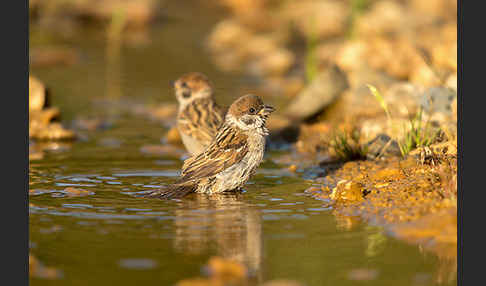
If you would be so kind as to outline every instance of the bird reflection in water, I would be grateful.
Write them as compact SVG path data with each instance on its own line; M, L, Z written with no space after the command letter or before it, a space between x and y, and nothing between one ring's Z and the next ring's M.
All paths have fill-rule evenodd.
M207 252L225 259L241 263L247 267L250 275L260 278L262 257L262 236L261 217L259 211L242 200L240 193L222 193L209 195L205 194L194 194L183 200L182 207L175 211L175 233L174 248L179 252L191 255L200 255Z

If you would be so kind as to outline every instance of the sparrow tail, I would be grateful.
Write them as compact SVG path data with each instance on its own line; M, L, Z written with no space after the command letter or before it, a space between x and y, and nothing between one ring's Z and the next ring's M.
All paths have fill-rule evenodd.
M171 199L176 198L180 198L186 195L195 191L196 190L196 186L190 185L183 185L176 184L172 185L155 190L149 193L144 195L144 197L149 198Z

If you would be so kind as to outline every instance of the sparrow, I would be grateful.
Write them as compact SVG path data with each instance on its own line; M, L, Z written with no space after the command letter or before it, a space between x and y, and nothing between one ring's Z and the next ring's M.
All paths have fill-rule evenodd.
M270 134L265 124L269 114L275 110L273 107L264 104L261 98L252 94L239 97L230 107L218 132L206 149L202 152L189 158L184 161L179 179L172 185L154 191L144 196L169 199L182 197L192 192L211 194L239 190L248 180L262 161L265 148L265 137Z
M216 136L218 129L224 121L225 111L215 103L213 96L213 89L212 85L204 74L196 72L191 72L182 76L172 84L175 91L175 95L178 101L179 105L177 117L177 127L184 145L189 153L193 155L200 153L209 145L212 139Z

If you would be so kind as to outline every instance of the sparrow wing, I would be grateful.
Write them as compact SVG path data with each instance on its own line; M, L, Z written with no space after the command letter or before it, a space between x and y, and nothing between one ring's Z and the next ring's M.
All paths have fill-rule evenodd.
M210 143L212 139L216 136L218 129L223 121L224 117L224 111L211 100L199 100L188 106L181 114L178 123L180 130L198 141Z
M181 177L178 183L181 183L213 176L235 164L239 163L245 156L248 152L247 136L233 129L222 126L220 132L213 142L208 147L205 152L203 152L186 160L182 168Z

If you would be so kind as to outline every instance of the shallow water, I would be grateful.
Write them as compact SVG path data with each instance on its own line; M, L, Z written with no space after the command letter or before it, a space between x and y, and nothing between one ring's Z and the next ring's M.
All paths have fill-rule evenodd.
M381 228L364 224L348 227L345 218L336 217L323 201L316 200L303 192L312 182L283 170L274 161L283 151L269 150L262 165L241 194L213 196L193 195L182 200L166 201L136 198L136 194L174 181L186 155L155 155L142 152L141 147L148 144L159 144L167 128L162 124L129 112L127 101L147 104L174 101L167 82L188 71L203 71L217 84L218 100L226 105L238 96L237 92L248 87L248 80L234 74L223 74L214 67L204 51L202 41L210 27L221 15L215 12L199 13L207 16L188 17L187 9L201 10L206 8L182 4L170 7L174 12L170 20L160 23L148 31L149 43L144 45L126 46L122 49L117 78L107 72L103 33L96 28L86 30L77 38L53 40L57 44L70 44L82 52L81 61L73 66L32 69L32 73L51 87L53 105L61 107L64 122L68 123L79 116L100 116L112 122L110 129L94 131L78 131L82 138L61 148L53 148L41 160L31 161L29 171L31 193L29 199L30 227L30 251L46 266L56 268L61 274L54 280L31 277L31 285L132 285L138 283L170 285L184 279L203 275L205 265L210 257L219 256L244 263L250 271L250 286L278 278L294 279L308 285L435 285L449 270L447 263L415 246L406 244L386 235ZM112 80L119 84L115 98L109 96ZM89 191L78 195L64 191L68 187ZM35 38L42 32L33 28L31 38ZM446 279L447 284L454 284L456 279Z

